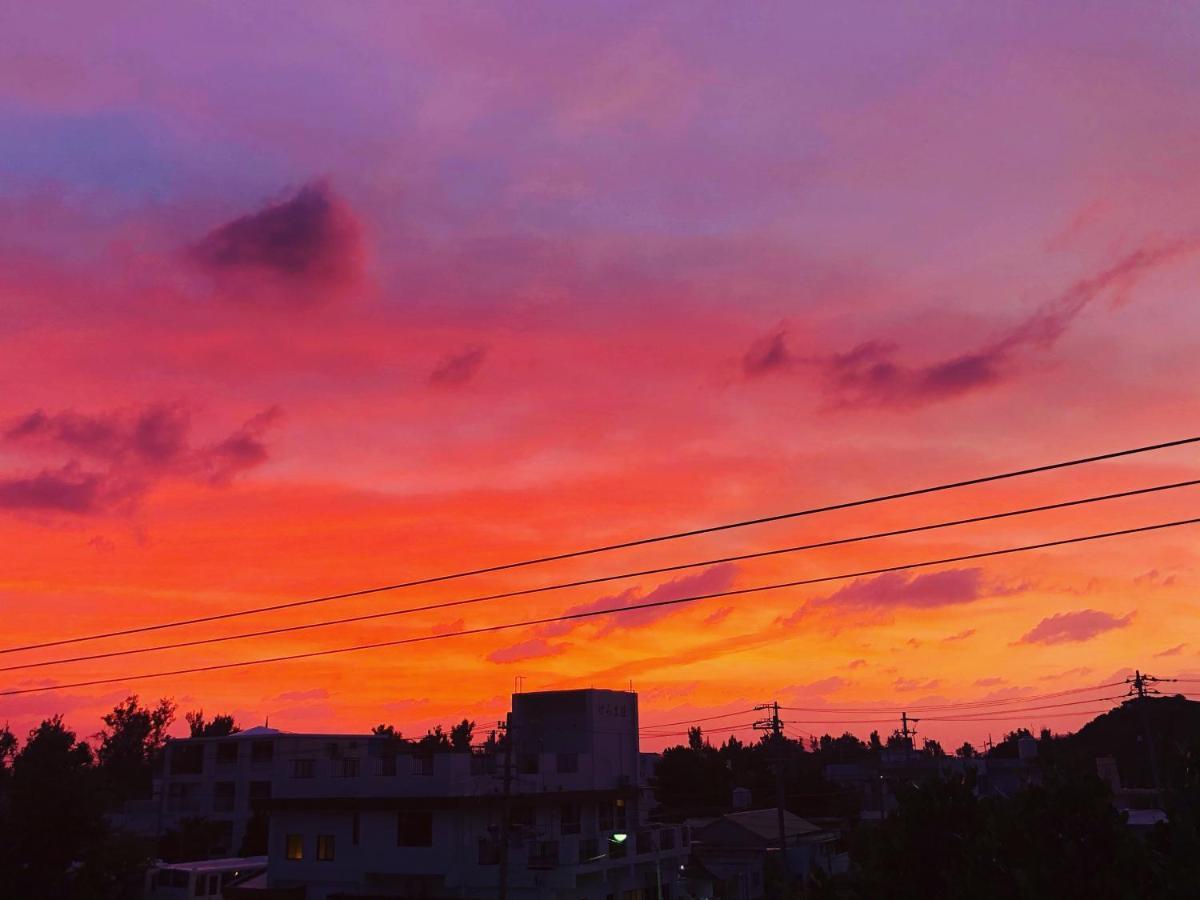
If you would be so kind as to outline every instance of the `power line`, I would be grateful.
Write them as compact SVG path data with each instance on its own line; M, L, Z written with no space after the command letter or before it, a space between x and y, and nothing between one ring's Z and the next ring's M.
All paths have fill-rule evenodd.
M0 691L0 696L10 696L185 674L190 674L267 664L475 635L647 609L687 604L704 600L784 589L831 581L992 557L1135 534L1200 523L1199 517L995 550L881 568L853 573L743 588L667 600L652 601L615 608L582 611L541 618L441 633L256 659L70 683Z
M741 528L913 497L1113 459L1200 442L1200 435L1180 439L1047 464L898 492L694 529L587 548L408 581L300 600L89 635L0 649L0 654L135 634L305 606L504 571Z
M1110 697L1088 698L1083 700L1054 704L997 710L981 709L974 713L964 713L960 716L923 716L924 720L931 721L951 722L956 721L968 721L971 715L1012 714L1034 712L1072 707L1113 700L1124 699L1125 695L1115 695Z
M1124 684L1123 680L1081 688L1067 689L1055 692L1000 698L984 698L972 701L960 701L951 703L918 705L909 704L881 707L780 707L785 710L818 713L844 713L859 714L882 713L898 713L904 710L916 712L947 710L1019 703L1025 703L1084 693L1089 693Z
M709 721L729 718L750 713L755 711L753 707L748 708L728 713L666 723L661 723L657 725L650 725L644 726L644 729L656 729L676 726L681 725L694 725Z
M645 576L848 544L988 521L1198 485L1200 478L995 513L789 547L742 554L593 578L390 610L310 623L282 626L255 631L104 652L0 667L0 672L13 671L191 647L361 622L449 608ZM93 640L94 636L61 640L36 646L54 646ZM5 653L28 648L14 648L0 652Z

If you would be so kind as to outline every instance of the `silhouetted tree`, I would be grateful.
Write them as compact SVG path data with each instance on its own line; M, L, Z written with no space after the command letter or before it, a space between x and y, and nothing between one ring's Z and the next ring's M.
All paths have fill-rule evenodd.
M471 747L471 743L475 726L475 722L464 718L459 724L452 726L449 737L449 741L452 748L457 751L469 751Z
M23 747L13 755L7 807L0 822L0 890L11 897L86 897L75 878L73 865L86 857L88 848L101 841L105 833L91 749L64 725L60 716L54 716L31 731Z
M925 739L923 743L922 749L926 754L937 757L944 757L946 754L940 743L934 739Z
M196 710L185 714L185 718L188 723L191 737L222 737L240 732L241 728L236 724L232 715L216 715L206 721L202 710Z
M703 749L705 745L705 741L701 726L694 726L688 728L688 747L693 751L699 751Z
M394 737L398 737L399 735L393 725L381 723L373 727L371 732L373 735Z
M436 726L417 742L419 748L429 751L449 750L451 746L449 737L444 731L440 724Z
M955 751L955 755L961 758L967 759L977 757L977 751L970 742L965 742L962 746Z
M269 820L267 815L256 810L248 821L238 853L241 857L267 855L268 849Z
M149 793L154 763L166 740L166 731L175 719L176 705L168 699L161 699L154 709L140 706L137 695L131 695L102 718L107 728L98 734L99 744L97 755L100 772L107 787L118 802Z
M183 819L178 828L167 831L160 839L158 847L158 854L161 859L171 862L206 859L211 857L214 849L221 841L221 834L217 823L204 817L189 817Z

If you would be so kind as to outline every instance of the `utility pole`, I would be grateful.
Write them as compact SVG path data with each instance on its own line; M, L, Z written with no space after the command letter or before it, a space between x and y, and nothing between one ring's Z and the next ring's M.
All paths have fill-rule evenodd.
M755 711L770 711L771 717L754 722L754 729L770 732L774 745L776 760L776 782L778 833L780 856L781 876L785 883L789 880L786 852L786 833L784 812L785 798L785 744L782 730L783 724L779 717L779 705L776 700L769 704L757 705Z
M915 728L910 727L910 723L914 724L920 721L919 719L910 719L906 712L902 712L902 727L900 732L902 736L906 760L911 759L914 750L913 739L917 733Z
M1176 679L1161 679L1142 673L1136 669L1133 677L1124 679L1125 683L1130 685L1129 694L1136 697L1141 716L1152 784L1155 790L1161 790L1161 786L1159 776L1151 726L1149 720L1148 695L1161 693L1151 685L1164 681L1172 681Z
M503 793L500 832L500 847L498 900L508 900L509 860L511 822L511 813L513 738L511 726L511 713L507 713L505 722L498 723L498 728L504 736Z

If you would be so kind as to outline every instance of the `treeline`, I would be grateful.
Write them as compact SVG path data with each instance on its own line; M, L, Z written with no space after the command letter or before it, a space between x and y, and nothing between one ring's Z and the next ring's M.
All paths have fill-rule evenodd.
M122 814L150 803L154 778L178 715L178 705L166 698L147 706L132 694L103 717L104 729L84 739L67 726L61 715L44 720L21 741L6 724L0 731L0 896L62 898L66 900L121 900L140 896L142 875L153 858L174 861L206 857L214 841L215 823L200 817L185 820L180 827L153 838L132 834L121 827ZM469 751L476 723L465 719L446 731L439 725L411 743L433 752ZM232 714L205 715L202 709L184 713L189 737L224 737L241 731ZM239 852L251 856L265 852L266 820L255 816ZM372 733L404 739L392 725L377 725Z

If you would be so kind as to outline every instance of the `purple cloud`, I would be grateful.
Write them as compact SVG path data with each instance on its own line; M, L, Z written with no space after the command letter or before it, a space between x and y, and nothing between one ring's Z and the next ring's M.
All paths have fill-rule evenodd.
M1059 613L1043 619L1040 623L1021 637L1017 643L1032 644L1055 644L1067 642L1082 642L1109 631L1126 627L1130 624L1135 614L1131 612L1122 617L1118 617L1106 612L1087 609L1079 611Z
M795 365L796 360L788 346L786 329L781 327L774 332L755 341L745 353L742 360L743 373L747 379L789 370Z
M496 663L508 663L553 656L563 653L571 645L563 643L553 645L543 638L534 638L507 647L498 649L488 654L486 658L490 661Z
M983 597L1009 592L1014 589L985 583L982 568L950 569L917 575L901 572L886 573L875 577L857 579L826 597L810 600L790 615L780 620L781 625L794 625L815 611L831 610L869 613L900 608L930 609L973 602Z
M997 676L978 678L974 682L974 686L987 687L994 687L1007 683L1007 679Z
M320 688L310 690L285 692L278 695L273 699L280 701L284 701L299 702L309 700L322 700L327 699L331 696L328 690Z
M354 219L324 183L312 183L300 189L293 196L236 219L211 231L189 249L188 255L194 263L220 280L231 276L262 275L294 287L303 284L319 287L337 287L356 278L360 264L359 227ZM256 299L255 291L239 292L240 297ZM293 301L297 296L295 292L288 292Z
M431 386L450 388L463 386L475 378L487 354L487 348L482 346L473 346L461 352L444 357L432 371L429 376L428 381Z
M107 500L108 486L104 475L82 471L74 466L68 465L56 471L44 470L34 475L22 477L18 476L0 479L0 508L12 510L62 512L82 514L94 512Z
M916 406L956 397L1003 382L1016 373L1016 358L1025 351L1048 351L1064 335L1078 315L1099 297L1108 295L1118 304L1126 301L1135 285L1152 270L1198 249L1196 241L1178 241L1151 248L1139 248L1092 277L1079 279L1059 295L1047 301L995 341L980 348L958 353L920 366L898 361L899 349L893 342L864 341L850 350L827 357L821 366L829 389L844 406Z
M967 629L948 636L942 639L943 642L955 642L965 640L971 637L976 633L976 629Z
M124 503L135 502L163 477L174 476L223 485L238 474L265 462L269 455L263 435L282 415L276 407L258 413L228 436L208 446L194 447L189 443L190 419L182 407L155 403L140 409L112 411L90 414L67 411L51 414L39 409L21 417L3 431L4 440L39 454L66 454L70 458L58 470L44 469L34 475L14 474L0 478L0 508L86 514L109 512ZM93 468L86 470L78 463L79 456L90 460Z
M847 665L847 668L852 670L867 666L868 664L865 659L860 658L852 661Z

